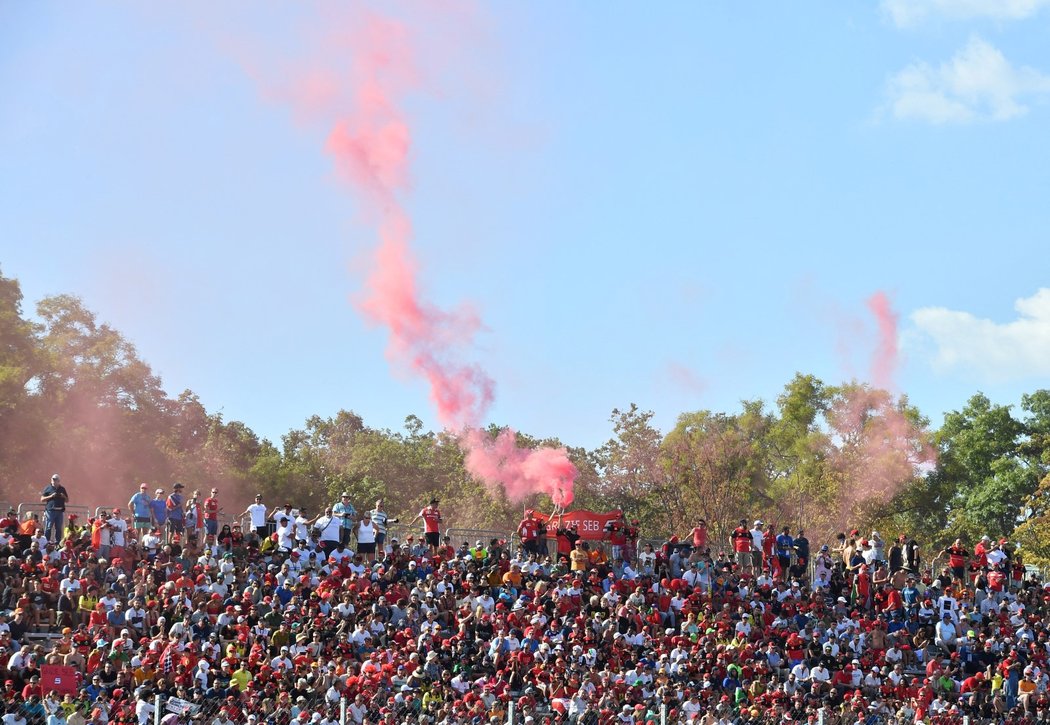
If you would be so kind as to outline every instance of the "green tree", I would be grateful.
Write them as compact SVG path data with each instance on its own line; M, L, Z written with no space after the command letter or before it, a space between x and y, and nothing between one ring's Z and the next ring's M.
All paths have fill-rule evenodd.
M680 415L676 426L664 439L661 450L661 463L669 479L663 498L671 531L688 531L700 517L706 519L714 541L725 541L738 518L769 508L768 485L764 462L758 454L769 423L769 417L763 414L759 403L745 403L745 411L739 415L699 411Z
M954 492L946 519L949 533L966 537L972 540L984 534L998 537L1009 534L1019 522L1024 502L1036 489L1041 477L1031 458L1023 455L1023 449L1028 441L1026 424L1014 416L1009 405L995 405L981 392L971 397L962 410L948 413L937 436L940 464L938 473L943 485ZM1037 409L1042 399L1034 399L1031 405Z
M601 510L623 510L627 516L640 519L647 528L664 524L662 499L666 486L666 474L660 463L660 453L663 434L652 425L653 411L641 411L633 402L627 410L614 409L610 417L615 435L595 451L593 462L599 476L594 484L592 505Z
M781 517L787 520L798 519L813 531L828 522L827 512L833 510L837 490L827 468L826 453L829 446L828 436L823 426L825 417L831 405L831 393L821 380L814 376L797 373L777 399L777 414L770 425L766 441L767 476L770 482L769 497L777 503Z
M18 280L3 277L0 273L0 423L16 408L26 402L29 392L27 388L34 375L39 363L38 358L39 353L35 325L23 317L22 310L23 295Z

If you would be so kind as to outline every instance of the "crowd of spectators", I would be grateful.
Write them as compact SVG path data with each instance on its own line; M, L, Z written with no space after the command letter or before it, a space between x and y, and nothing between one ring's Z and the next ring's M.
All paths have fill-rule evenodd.
M4 724L153 723L159 701L162 722L316 724L354 723L502 723L513 710L514 722L582 724L708 723L1032 723L1050 720L1047 592L1006 543L984 537L971 548L958 541L925 563L915 539L852 531L814 548L802 531L743 520L725 540L712 539L704 522L660 545L638 544L636 522L612 521L602 542L587 541L568 523L527 514L513 540L452 541L435 499L405 525L423 524L418 536L391 537L382 501L359 514L346 495L314 516L290 503L270 509L259 496L243 513L247 524L223 523L218 491L185 497L180 483L169 493L143 484L126 506L57 526L9 512L0 522L0 677ZM71 692L47 677L57 666L75 674ZM41 502L55 502L57 475Z

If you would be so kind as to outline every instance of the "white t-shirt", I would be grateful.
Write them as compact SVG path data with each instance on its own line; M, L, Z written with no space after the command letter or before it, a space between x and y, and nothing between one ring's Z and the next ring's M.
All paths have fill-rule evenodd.
M142 545L149 553L154 554L156 553L161 541L160 537L151 532L146 534L142 538Z
M308 520L301 513L295 517L295 539L303 541L309 541Z
M331 542L340 540L341 536L341 520L333 516L322 516L315 524L315 529L319 531L321 540Z
M266 526L266 517L267 509L265 505L261 503L255 503L247 507L248 514L250 514L251 524L255 528Z
M294 533L294 524L289 521L286 525L282 526L279 525L276 531L278 538L278 546L283 549L289 550L293 548L294 544L293 531Z
M119 517L113 517L107 522L111 528L111 542L113 546L121 547L125 546L125 533L127 529L127 525L126 521Z
M987 552L986 558L990 566L995 566L1006 559L1006 553L999 549L993 549Z

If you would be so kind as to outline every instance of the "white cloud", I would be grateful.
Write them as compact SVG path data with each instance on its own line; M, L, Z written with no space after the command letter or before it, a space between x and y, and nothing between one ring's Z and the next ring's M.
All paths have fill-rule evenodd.
M889 102L894 116L899 119L925 121L936 124L969 122L979 120L1007 120L1025 114L1029 108L1021 102L1026 97L1036 98L1050 94L1050 76L1029 67L1014 67L998 49L978 37L974 37L951 60L936 67L923 63L912 64L889 79L888 86Z
M1010 322L1000 323L976 317L970 313L934 307L918 309L909 316L920 333L932 340L936 347L933 366L940 371L960 370L978 375L986 380L995 382L1039 376L1050 376L1050 288L1041 288L1035 295L1016 300L1014 307L1018 313L1018 318Z
M882 0L882 8L898 27L913 27L930 18L942 18L950 20L965 20L981 18L997 20L1020 20L1034 15L1042 8L1050 5L1050 0Z

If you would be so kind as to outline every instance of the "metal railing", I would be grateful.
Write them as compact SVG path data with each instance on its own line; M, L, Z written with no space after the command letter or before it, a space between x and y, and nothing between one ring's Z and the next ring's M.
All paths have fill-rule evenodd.
M85 520L91 517L92 512L89 507L81 505L72 505L66 504L64 514L67 522L71 515L75 515L80 519ZM20 520L24 518L25 514L32 512L42 514L46 509L46 504L42 503L20 503L17 508L17 514Z
M482 529L450 528L445 530L445 534L451 537L453 546L464 541L470 546L474 546L479 539L487 547L493 539L503 540L507 542L508 549L513 553L516 549L518 543L514 535L505 531Z

